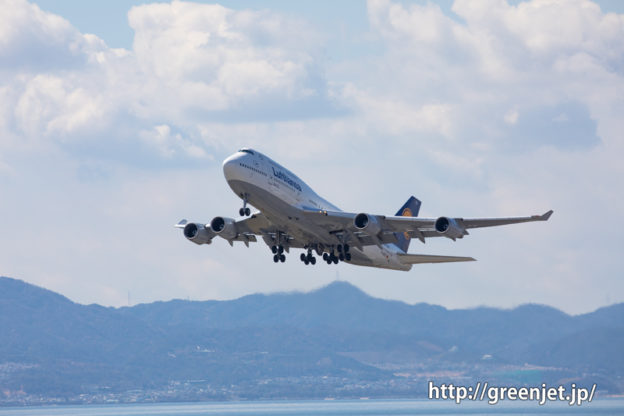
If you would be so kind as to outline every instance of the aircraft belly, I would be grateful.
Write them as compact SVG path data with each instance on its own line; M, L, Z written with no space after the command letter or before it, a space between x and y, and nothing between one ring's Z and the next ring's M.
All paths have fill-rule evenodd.
M324 239L314 228L310 222L301 218L301 211L284 200L263 188L252 183L243 181L233 180L228 182L229 185L236 194L248 194L248 203L260 210L270 222L276 226L279 230L287 233L298 239L301 243L314 242L325 242L326 238ZM322 232L326 234L328 232L319 227Z
M366 266L389 269L396 270L401 270L405 271L410 270L412 266L408 264L404 264L399 261L395 253L385 248L380 248L377 246L365 246L361 252L359 249L352 250L352 260L351 263ZM357 257L353 255L353 254L357 252L359 253Z

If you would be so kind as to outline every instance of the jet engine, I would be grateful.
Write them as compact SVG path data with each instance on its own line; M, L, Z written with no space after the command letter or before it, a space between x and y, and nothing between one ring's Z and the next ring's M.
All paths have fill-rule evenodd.
M183 232L185 237L189 240L199 245L204 244L211 244L214 234L210 228L207 228L205 224L189 223L184 226Z
M375 216L371 216L365 213L360 213L355 216L354 221L354 227L360 231L364 231L370 235L377 235L381 231L381 227Z
M216 217L211 221L210 226L211 230L216 234L227 240L233 239L239 234L236 227L235 220L231 218L221 217Z
M443 217L439 217L435 222L435 230L446 237L454 240L457 238L462 238L466 233L465 229L460 226L453 218Z

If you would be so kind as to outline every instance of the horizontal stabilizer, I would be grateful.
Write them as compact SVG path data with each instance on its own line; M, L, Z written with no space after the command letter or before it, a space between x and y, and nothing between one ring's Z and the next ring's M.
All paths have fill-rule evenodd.
M413 254L398 254L399 258L402 263L409 264L432 263L456 262L469 261L477 261L471 257L449 256L435 255Z

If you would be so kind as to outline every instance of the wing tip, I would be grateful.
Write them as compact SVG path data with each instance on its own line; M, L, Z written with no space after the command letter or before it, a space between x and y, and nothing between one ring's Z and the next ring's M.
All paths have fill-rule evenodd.
M179 228L184 228L187 223L187 221L186 219L182 219L182 220L178 222L178 223L174 225L174 227Z
M540 216L540 220L544 221L548 221L551 216L552 215L554 211L553 210L549 210L549 211Z

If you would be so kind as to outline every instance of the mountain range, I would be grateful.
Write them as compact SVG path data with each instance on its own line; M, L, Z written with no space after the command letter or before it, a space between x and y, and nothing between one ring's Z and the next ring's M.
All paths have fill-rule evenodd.
M330 397L422 397L427 381L468 383L478 380L529 385L543 382L588 384L597 383L601 393L624 393L624 303L608 306L587 314L571 316L548 306L529 304L512 309L480 308L453 310L423 303L414 305L374 298L347 282L337 281L316 291L251 295L229 301L197 301L175 300L118 308L78 304L57 293L12 278L0 277L0 393L0 404L68 402L325 398Z

